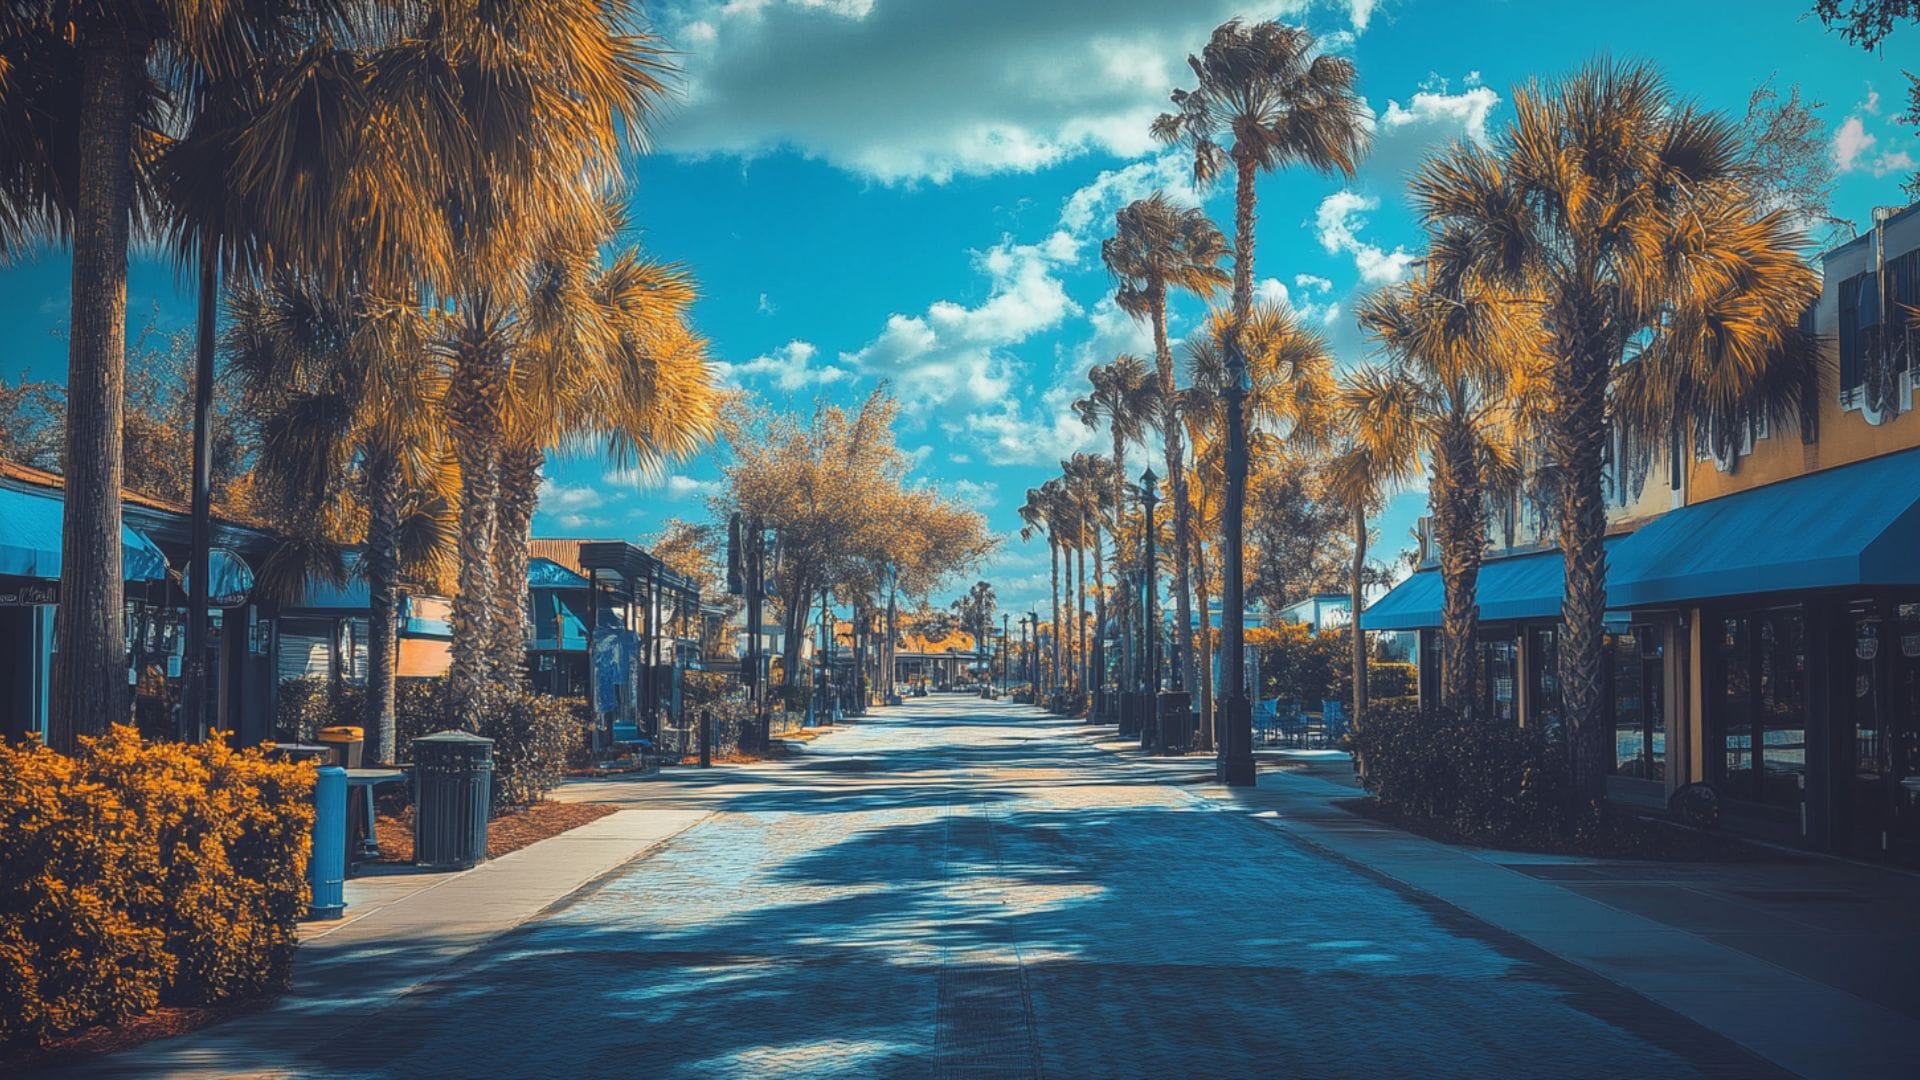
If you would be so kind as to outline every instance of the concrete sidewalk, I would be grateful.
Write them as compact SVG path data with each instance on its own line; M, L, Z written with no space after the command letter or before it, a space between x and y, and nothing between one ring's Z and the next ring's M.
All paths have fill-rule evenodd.
M1812 856L1746 863L1672 863L1494 851L1438 843L1352 814L1333 803L1359 795L1351 777L1319 761L1300 769L1262 769L1253 790L1185 782L1189 796L1222 810L1243 812L1358 868L1402 884L1668 1008L1796 1074L1811 1077L1914 1076L1920 1066L1920 876ZM1095 744L1178 782L1211 771L1211 757L1155 758L1097 728L1088 735Z
M193 1034L156 1042L72 1068L72 1075L258 1076L261 1061L304 1060L312 1048L338 1041L352 1042L358 1023L444 973L480 945L549 910L572 894L709 816L700 809L626 809L462 872L376 875L351 879L347 885L348 917L342 921L303 924L292 989L270 1008Z

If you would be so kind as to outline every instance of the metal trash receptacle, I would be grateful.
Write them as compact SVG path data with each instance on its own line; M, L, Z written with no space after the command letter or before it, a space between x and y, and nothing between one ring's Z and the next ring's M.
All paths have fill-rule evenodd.
M347 769L361 768L364 745L364 732L361 727L344 725L321 728L316 734L316 741L334 749L333 763Z
M493 740L462 731L441 731L412 741L413 766L415 864L423 867L467 869L486 858L493 764Z
M1193 735L1192 695L1185 691L1161 691L1157 700L1157 720L1160 729L1156 749L1160 754L1185 754L1190 747Z

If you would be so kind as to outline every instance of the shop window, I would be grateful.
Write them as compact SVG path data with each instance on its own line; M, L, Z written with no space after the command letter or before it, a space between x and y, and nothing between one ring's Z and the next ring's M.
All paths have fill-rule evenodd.
M1720 779L1729 797L1784 807L1797 806L1806 766L1806 641L1803 615L1796 609L1731 616L1720 621L1721 634L1716 646L1715 725L1720 746Z
M1625 778L1655 780L1666 779L1664 696L1665 687L1664 648L1659 633L1652 627L1638 626L1611 638L1609 654L1611 660L1616 751L1615 774Z
M1517 647L1513 640L1494 640L1481 642L1484 673L1484 683L1490 718L1496 721L1517 724Z
M1562 699L1560 690L1557 655L1557 628L1552 626L1532 627L1528 632L1528 653L1529 723L1540 724L1552 729L1558 726L1562 713Z

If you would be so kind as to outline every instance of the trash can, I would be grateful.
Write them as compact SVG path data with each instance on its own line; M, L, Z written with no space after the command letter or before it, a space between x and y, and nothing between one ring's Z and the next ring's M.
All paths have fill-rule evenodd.
M467 869L486 858L493 764L493 740L462 731L442 731L412 741L413 758L415 864L423 867Z
M348 769L361 768L364 743L364 733L362 728L357 726L334 726L320 729L316 736L318 742L333 748L334 754L332 763Z
M1190 747L1193 731L1193 718L1191 710L1191 694L1185 691L1162 691L1158 697L1157 710L1160 733L1157 751L1164 754L1185 754Z

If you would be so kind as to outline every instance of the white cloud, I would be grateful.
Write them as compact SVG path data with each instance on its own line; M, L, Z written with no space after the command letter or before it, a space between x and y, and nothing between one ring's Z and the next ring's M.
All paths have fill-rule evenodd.
M1464 77L1462 91L1453 93L1449 80L1432 73L1404 103L1390 98L1384 111L1374 117L1374 144L1366 165L1369 172L1397 180L1410 173L1435 150L1460 140L1485 145L1491 138L1491 119L1502 99L1497 92L1481 83L1477 70Z
M1860 159L1877 141L1876 137L1866 131L1863 121L1857 116L1849 116L1836 131L1832 147L1833 160L1838 171L1844 173L1854 170L1860 164Z
M1378 209L1379 199L1346 190L1325 197L1318 207L1315 220L1316 234L1325 251L1335 254L1344 252L1352 256L1362 283L1369 285L1387 284L1401 280L1417 257L1398 245L1391 253L1360 239L1359 233L1366 225L1365 213Z
M1051 467L1076 452L1097 449L1099 434L1085 426L1071 410L1071 403L1080 391L1071 383L1049 388L1031 413L1017 398L1004 398L996 408L969 413L961 423L947 426L950 433L972 440L989 464Z
M830 364L815 366L813 361L818 352L817 347L807 341L795 339L772 351L741 364L716 363L714 367L722 381L737 385L749 379L766 381L780 390L791 392L815 386L825 386L854 379L854 372L846 368Z
M999 501L997 483L990 481L983 482L964 478L948 482L944 485L957 502L975 509L985 509L996 505Z
M777 313L778 309L771 301L767 292L760 292L758 296L756 310L762 315L772 315Z
M543 512L577 511L599 508L606 500L605 494L597 489L585 486L573 487L562 485L549 478L542 480L538 495L538 506Z
M977 0L972 4L859 0L692 0L661 15L665 35L684 55L686 102L659 131L659 145L676 153L757 156L785 147L882 182L946 181L955 176L1036 170L1093 151L1130 159L1153 150L1147 123L1166 107L1168 91L1191 78L1182 62L1225 17L1306 19L1330 30L1316 0L1087 0ZM1344 0L1348 33L1364 30L1377 9L1377 0Z
M1865 100L1858 105L1860 109L1872 115L1880 115L1880 93L1868 83L1868 94Z
M1177 205L1187 207L1200 205L1201 199L1193 183L1191 158L1183 153L1166 153L1151 159L1100 172L1095 179L1074 192L1063 204L1060 216L1060 228L1076 236L1099 238L1111 233L1118 209L1161 190Z
M1907 173L1916 170L1916 161L1906 150L1890 152L1884 152L1877 156L1872 165L1872 173L1877 178L1893 172Z
M719 480L702 480L680 474L675 474L668 477L666 484L666 493L668 498L676 501L699 497L699 499L719 493L723 486Z
M1309 301L1296 302L1291 292L1285 283L1275 278L1268 278L1255 282L1255 301L1291 311L1301 322L1329 326L1336 321L1341 309L1337 302L1318 303ZM1311 275L1300 275L1321 291L1331 289L1331 283Z
M1317 292L1322 293L1330 292L1334 285L1329 279L1315 275L1302 273L1295 276L1295 285L1305 293Z
M555 520L563 528L569 530L577 530L603 527L606 523L604 519L580 513L565 513L558 516Z
M840 356L846 366L871 375L893 379L902 399L914 403L942 403L958 397L979 404L1003 398L1013 386L1017 363L1003 351L1059 324L1067 317L1081 313L1055 272L1061 261L1049 245L1022 245L1005 238L997 245L974 255L975 268L989 279L989 296L975 308L948 300L935 301L923 315L892 314L881 333L861 349Z

